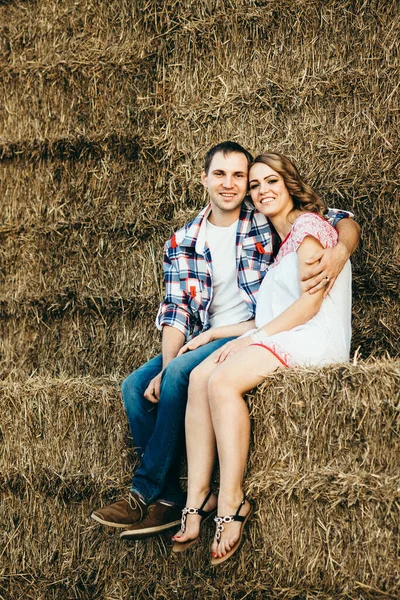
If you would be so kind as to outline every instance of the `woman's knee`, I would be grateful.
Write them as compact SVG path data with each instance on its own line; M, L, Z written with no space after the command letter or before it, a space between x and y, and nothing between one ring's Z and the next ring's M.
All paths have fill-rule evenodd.
M210 375L210 369L208 365L202 363L192 370L189 380L189 387L196 388L207 387L208 380Z
M208 380L208 393L211 401L214 397L218 397L224 392L228 390L231 386L228 370L226 368L224 364L223 364L216 367L210 376Z

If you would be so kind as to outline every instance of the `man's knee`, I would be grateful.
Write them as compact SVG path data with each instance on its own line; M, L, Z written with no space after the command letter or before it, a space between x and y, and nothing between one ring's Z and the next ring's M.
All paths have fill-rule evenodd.
M175 358L168 364L163 373L162 381L171 385L179 384L188 384L189 379L192 369L187 356L184 354Z
M149 383L153 377L152 373L143 368L147 365L144 365L133 372L122 382L121 387L122 396L125 407L127 410L132 409L133 406L138 403L139 399L143 399L143 395Z
M136 370L123 380L121 387L123 397L130 395L132 391L136 389L138 376L137 375L137 370Z
M212 344L207 344L207 345L185 353L173 359L164 370L163 379L168 378L173 382L175 380L178 384L183 383L187 386L192 373L199 368L202 368L206 363L213 350Z
M135 395L137 375L136 377L136 371L131 374L124 380L121 385L121 390L123 402L126 410L128 412L132 411L135 401L136 393Z

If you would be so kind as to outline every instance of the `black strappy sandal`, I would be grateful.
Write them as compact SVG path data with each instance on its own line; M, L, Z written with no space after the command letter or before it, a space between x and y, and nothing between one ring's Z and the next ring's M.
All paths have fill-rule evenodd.
M223 523L230 523L236 521L241 522L241 527L239 537L234 546L222 557L216 557L211 559L211 565L216 566L229 559L238 549L242 539L244 528L247 522L252 515L254 511L252 504L247 499L245 495L235 514L230 516L216 516L214 520L216 524L216 533L215 537L218 544L221 539L221 534L224 530ZM239 513L247 500L249 502L250 506L249 512L244 516L240 516Z
M201 516L200 527L200 532L203 525L206 521L216 513L216 509L209 511L202 510L212 495L212 491L210 490L202 504L200 508L185 507L182 511L181 526L181 530L183 534L186 529L186 519L188 514L193 515L195 514ZM197 542L200 536L197 536L196 538L182 542L175 541L174 545L172 547L172 552L176 553L180 553L185 551Z

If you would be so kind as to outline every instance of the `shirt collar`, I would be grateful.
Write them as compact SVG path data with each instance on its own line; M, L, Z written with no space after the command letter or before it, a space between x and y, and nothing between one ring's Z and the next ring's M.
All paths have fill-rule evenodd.
M196 253L203 255L206 241L206 222L211 212L211 204L208 204L195 218L190 225L183 240L180 243L181 246L191 247L195 246ZM244 222L250 223L253 213L255 209L251 202L245 199L242 206L239 218L238 229L244 233L245 228L243 228Z

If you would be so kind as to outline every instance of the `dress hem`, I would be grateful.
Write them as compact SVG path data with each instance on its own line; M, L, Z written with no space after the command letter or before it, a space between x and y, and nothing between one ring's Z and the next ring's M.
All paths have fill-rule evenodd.
M296 367L299 365L293 359L289 353L285 351L277 344L273 344L269 345L259 342L250 345L254 346L258 346L262 347L266 349L276 357L286 368Z

